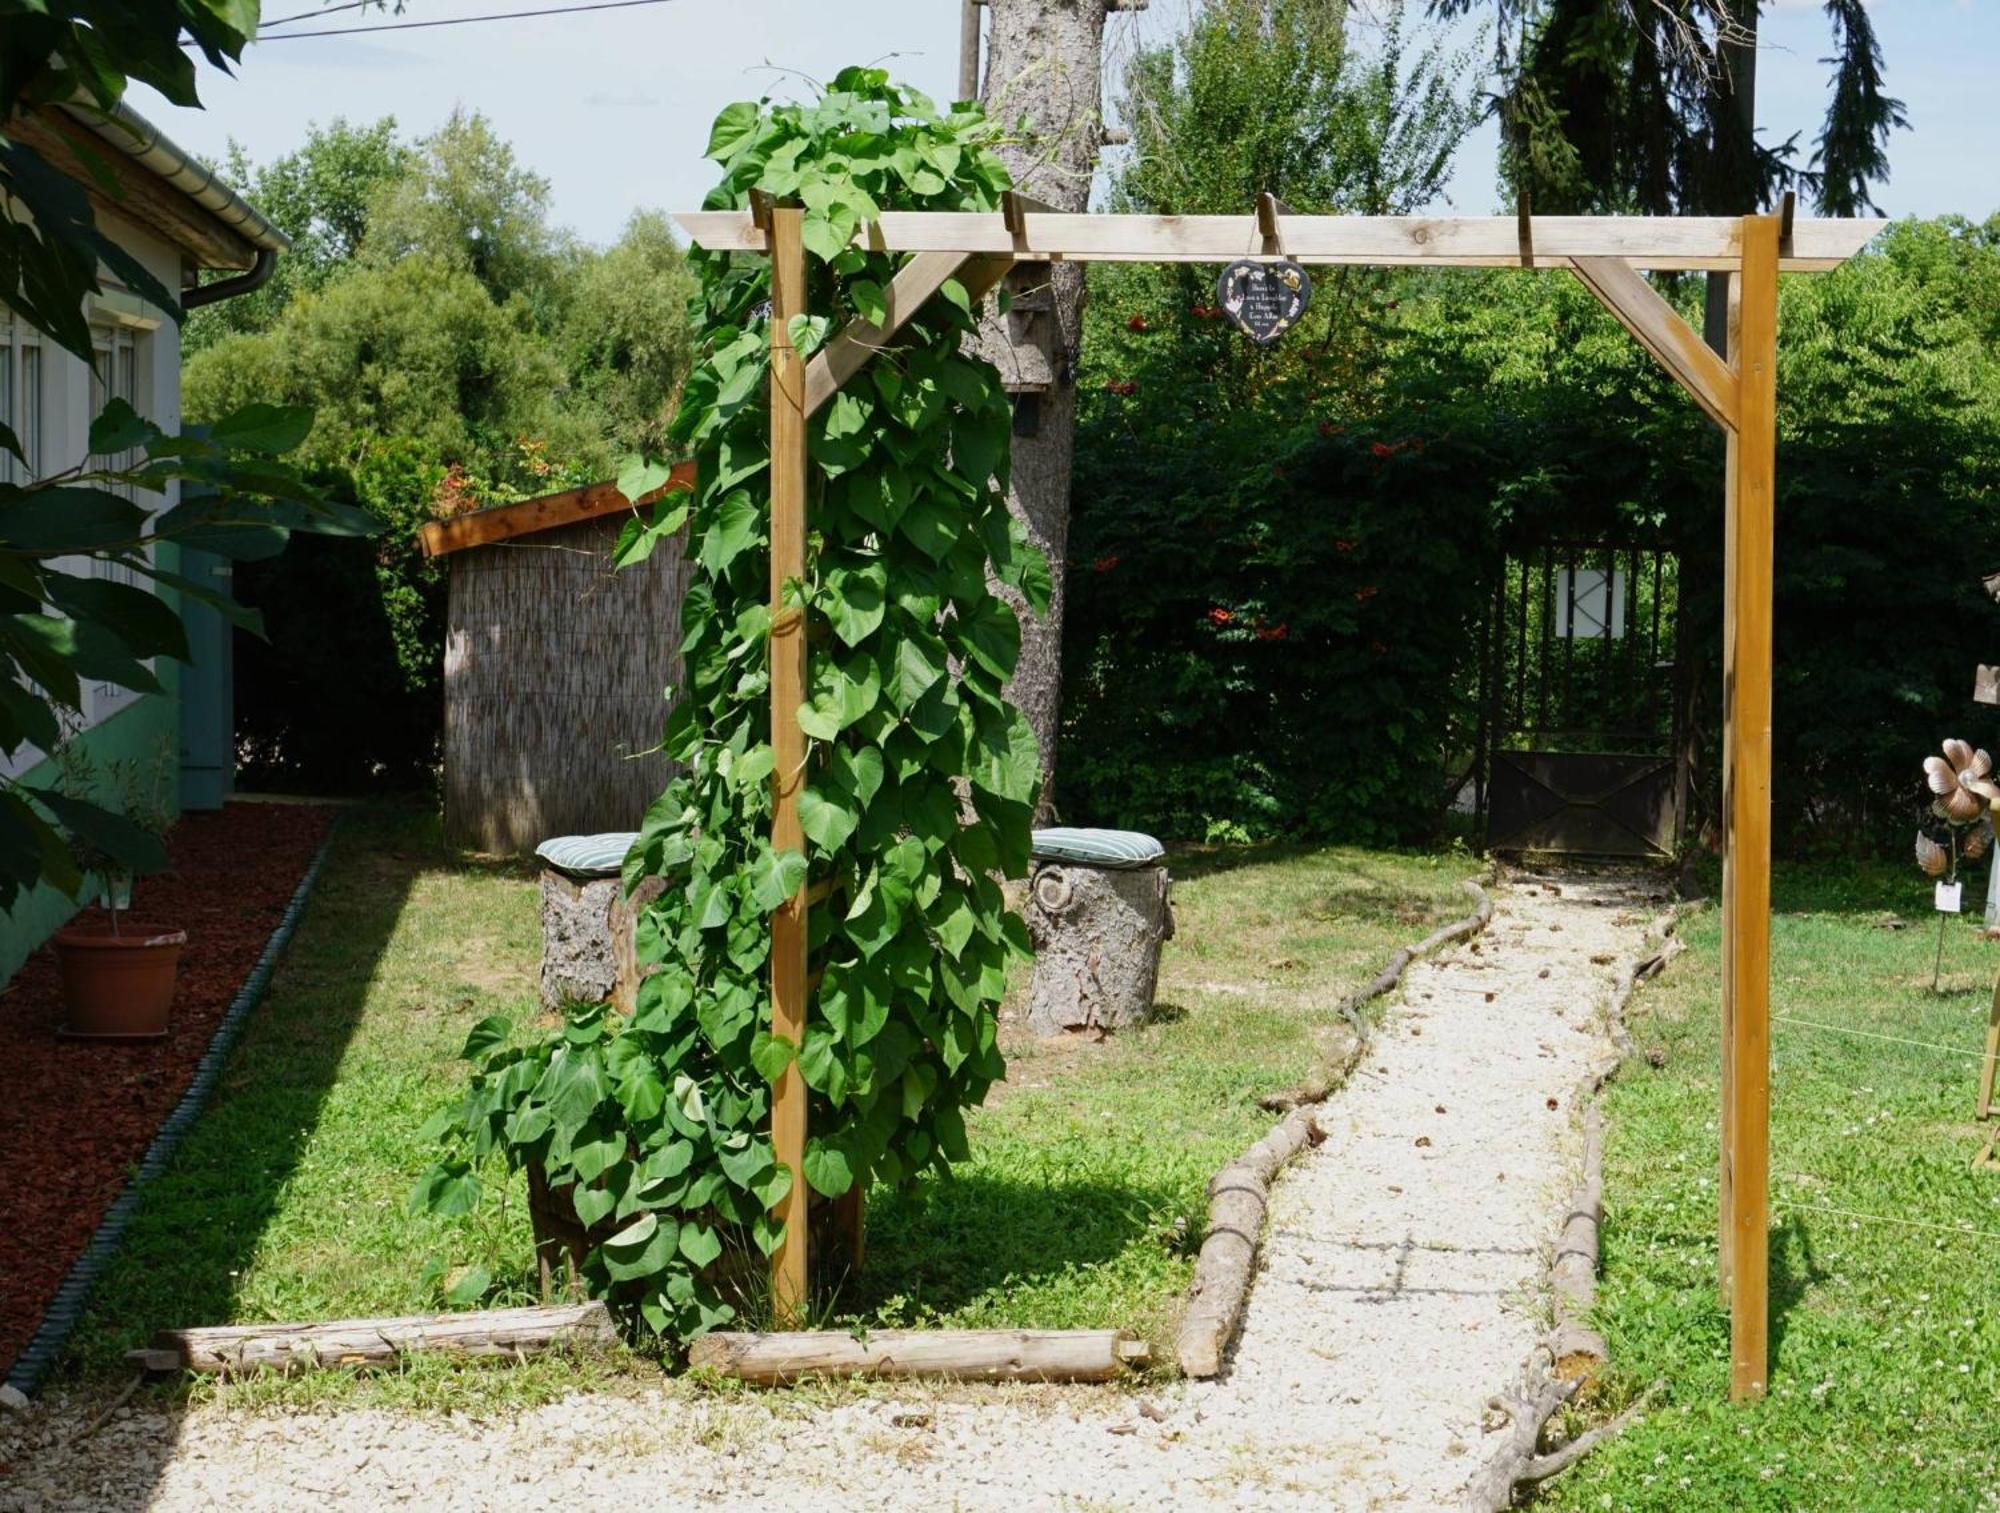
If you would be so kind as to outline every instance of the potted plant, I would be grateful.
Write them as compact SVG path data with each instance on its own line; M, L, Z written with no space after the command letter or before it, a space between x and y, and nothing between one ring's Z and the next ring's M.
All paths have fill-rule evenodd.
M53 942L59 966L66 1013L62 1034L67 1038L125 1040L162 1038L167 1034L180 957L187 940L186 931L164 923L131 917L134 871L129 843L112 850L103 835L72 830L68 836L72 854L86 877L81 897L96 891L97 906L54 934ZM164 752L150 764L126 761L108 763L101 778L83 747L71 740L58 754L63 786L73 797L94 796L115 803L130 829L155 841L164 836L174 817L167 797L172 765Z

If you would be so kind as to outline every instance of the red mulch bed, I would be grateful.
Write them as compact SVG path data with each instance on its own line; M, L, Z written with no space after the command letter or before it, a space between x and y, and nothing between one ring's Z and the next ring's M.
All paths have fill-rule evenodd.
M188 1084L223 1015L255 963L332 822L333 810L315 806L236 802L218 813L190 814L169 836L171 871L139 882L134 899L145 919L185 928L190 940L181 961L170 1036L161 1041L135 1044L60 1040L61 994L53 950L44 945L0 992L0 1067L6 1068L0 1104L0 1150L7 1154L8 1178L0 1188L0 1373L30 1341L54 1293Z

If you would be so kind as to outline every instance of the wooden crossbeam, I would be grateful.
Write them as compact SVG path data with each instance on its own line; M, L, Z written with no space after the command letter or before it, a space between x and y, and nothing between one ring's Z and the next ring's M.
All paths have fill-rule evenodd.
M975 257L952 251L917 253L895 276L884 294L888 312L882 324L857 318L837 332L808 366L805 381L805 415L809 418L909 320L932 298L949 278L958 277L975 303L995 285L1013 261L1010 255Z
M1528 253L1523 251L1520 220L1514 216L1461 218L1282 215L1277 218L1286 256L1305 264L1564 267L1576 258L1618 258L1645 268L1734 271L1742 258L1741 217L1530 217ZM881 251L1011 254L1024 260L1083 261L1225 262L1268 255L1257 214L1172 216L1036 212L1010 220L1001 212L886 212L857 231L855 244ZM1780 264L1782 272L1829 271L1860 251L1886 221L1800 218ZM762 251L766 238L745 210L677 213L674 220L695 243L712 250Z
M1729 431L1736 427L1737 381L1735 374L1631 264L1620 259L1578 258L1572 264L1579 279L1720 426Z

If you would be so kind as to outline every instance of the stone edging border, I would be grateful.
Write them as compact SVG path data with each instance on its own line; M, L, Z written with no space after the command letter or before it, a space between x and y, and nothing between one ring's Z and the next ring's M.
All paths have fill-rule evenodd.
M107 1208L97 1228L49 1302L39 1327L6 1374L5 1387L25 1397L33 1394L59 1356L88 1301L91 1290L119 1248L146 1184L164 1172L187 1132L204 1109L249 1014L261 999L279 958L295 930L339 832L340 818L336 816L256 961L219 1022L182 1097L160 1125L126 1188Z
M1400 947L1370 985L1342 1001L1339 1011L1346 1022L1345 1044L1328 1054L1314 1073L1295 1089L1258 1100L1263 1107L1287 1112L1284 1120L1211 1178L1209 1221L1176 1340L1176 1358L1183 1375L1194 1378L1216 1377L1236 1332L1251 1283L1264 1222L1269 1187L1279 1170L1306 1145L1317 1145L1324 1136L1313 1119L1319 1105L1342 1086L1367 1049L1367 1026L1357 1013L1360 1006L1397 988L1410 964L1446 945L1478 934L1490 922L1494 904L1482 885L1495 882L1496 870L1489 866L1479 879L1461 883L1477 905L1473 913L1444 926L1414 945Z
M1469 1483L1462 1504L1465 1513L1495 1513L1512 1506L1517 1486L1542 1482L1569 1468L1597 1445L1619 1433L1649 1405L1660 1384L1650 1388L1615 1417L1544 1453L1538 1448L1546 1423L1582 1386L1600 1373L1607 1360L1606 1342L1586 1321L1594 1305L1602 1208L1603 1116L1596 1097L1635 1051L1624 1023L1624 1008L1638 986L1656 976L1685 948L1678 926L1706 906L1706 899L1675 904L1649 927L1646 938L1658 948L1627 964L1605 1008L1608 1049L1580 1081L1570 1106L1584 1108L1584 1166L1551 1260L1550 1284L1554 1305L1554 1323L1525 1364L1521 1384L1512 1392L1496 1396L1489 1405L1506 1416L1509 1426L1505 1445Z

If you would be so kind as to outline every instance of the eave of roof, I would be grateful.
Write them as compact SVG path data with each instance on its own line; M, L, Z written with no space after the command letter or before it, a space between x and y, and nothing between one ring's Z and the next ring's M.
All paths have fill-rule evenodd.
M489 545L631 510L633 506L612 482L602 482L505 505L490 507L421 526L418 539L426 556L437 557L479 546ZM696 474L691 461L676 464L666 485L638 501L643 504L652 502L677 489L693 489Z
M94 103L79 100L58 106L62 113L166 183L256 248L276 253L288 250L290 239L208 168L122 100L108 114Z

